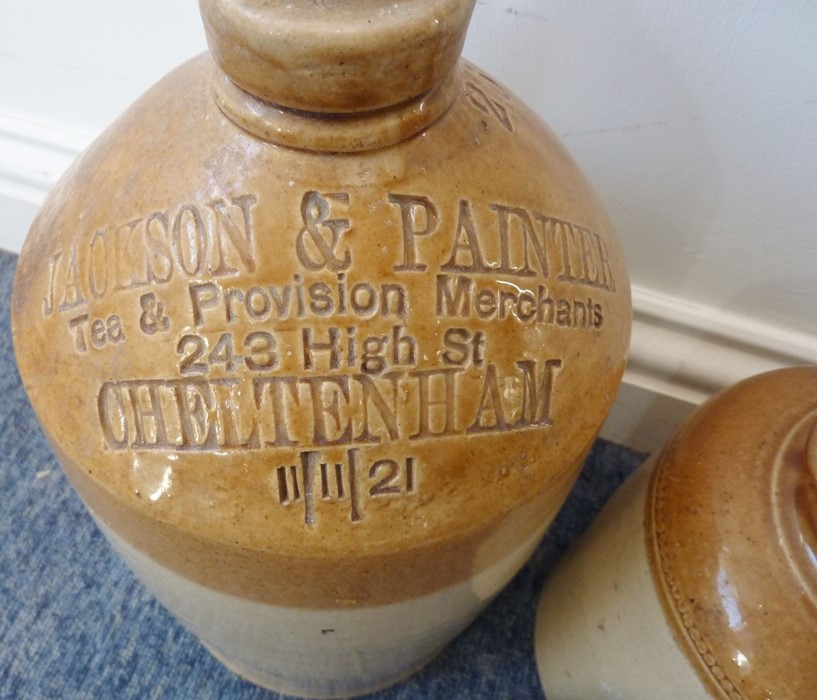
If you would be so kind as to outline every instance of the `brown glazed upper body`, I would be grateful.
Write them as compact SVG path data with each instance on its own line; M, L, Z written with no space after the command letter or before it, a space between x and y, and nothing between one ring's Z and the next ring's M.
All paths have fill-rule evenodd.
M60 180L36 219L20 258L13 297L13 334L20 372L45 432L74 486L92 510L125 540L163 565L202 584L259 601L309 607L372 605L421 595L471 576L540 528L557 512L615 397L631 329L628 275L610 221L558 139L514 96L468 62L425 69L427 82L403 80L416 67L366 68L381 88L339 102L274 101L279 77L256 88L257 53L203 1L211 43L228 76L207 54L191 60L163 79L106 131ZM250 15L276 3L245 2Z
M647 503L647 546L657 590L677 640L714 698L811 698L817 688L817 490L817 367L803 367L776 371L748 379L712 399L693 415L666 447L656 466Z

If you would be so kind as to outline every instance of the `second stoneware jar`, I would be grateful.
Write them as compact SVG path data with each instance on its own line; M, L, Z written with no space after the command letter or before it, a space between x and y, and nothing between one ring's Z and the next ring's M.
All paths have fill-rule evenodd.
M618 491L574 551L569 554L546 586L541 599L536 632L537 661L548 700L600 699L747 700L809 700L817 696L817 366L777 370L744 381L708 401L683 425L658 456L644 464Z
M260 685L305 696L346 696L393 683L428 661L470 622L527 559L562 502L614 399L623 371L631 324L628 276L608 218L570 157L540 120L503 87L459 56L473 4L459 0L281 2L201 0L210 50L160 81L93 144L58 184L35 221L19 261L13 300L14 341L21 375L49 441L77 491L122 557L165 605L227 665Z

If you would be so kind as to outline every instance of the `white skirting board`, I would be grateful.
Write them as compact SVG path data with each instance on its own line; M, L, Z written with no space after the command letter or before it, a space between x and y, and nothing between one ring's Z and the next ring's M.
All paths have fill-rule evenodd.
M0 248L15 252L19 252L30 224L39 206L58 178L83 149L91 142L92 136L71 131L64 128L39 122L26 116L0 111L0 215L2 219L2 230L0 234Z
M726 313L712 307L691 304L683 300L665 297L633 287L633 329L628 368L614 406L601 432L602 437L644 451L653 451L659 448L688 414L711 395L747 377L777 368L806 364L817 364L817 338L756 322L751 319Z
M629 364L620 392L600 435L605 438L641 451L652 451L660 447L687 414L710 395L741 379L766 370L799 364L817 364L817 338L757 323L745 317L730 315L712 307L696 306L681 299L657 295L635 286L633 290L634 322ZM19 252L31 221L39 205L56 180L91 139L92 135L78 133L32 120L28 116L0 112L0 215L4 224L0 233L0 248Z

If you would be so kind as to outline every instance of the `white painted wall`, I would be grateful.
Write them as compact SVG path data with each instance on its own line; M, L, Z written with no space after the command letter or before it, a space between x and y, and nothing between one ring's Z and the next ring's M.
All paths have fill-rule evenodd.
M778 365L817 360L817 4L812 0L630 0L623 2L536 0L479 0L465 54L525 98L560 134L602 196L618 229L630 264L636 312L629 389L695 403L713 390L750 373ZM175 0L110 0L0 2L0 247L17 251L38 202L75 153L153 82L184 59L206 48L195 2ZM656 406L637 401L625 422L638 422Z
M812 333L817 332L817 5L813 0L750 1L659 0L544 2L492 2L469 49L518 91L548 119L583 166L602 195L624 240L635 284L646 289Z

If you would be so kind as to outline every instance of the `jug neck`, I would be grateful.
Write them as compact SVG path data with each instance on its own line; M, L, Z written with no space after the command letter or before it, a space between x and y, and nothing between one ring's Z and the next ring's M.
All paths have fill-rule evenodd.
M232 122L260 139L291 148L308 151L334 153L352 153L389 147L401 142L425 130L444 114L454 102L460 82L461 69L458 65L438 84L427 92L400 104L372 111L345 113L331 113L311 112L288 108L262 99L242 89L216 66L211 79L212 93L219 108Z
M198 0L210 52L218 69L212 79L216 101L230 119L258 136L283 145L317 151L359 151L391 145L425 129L452 104L458 82L457 67L475 0Z

